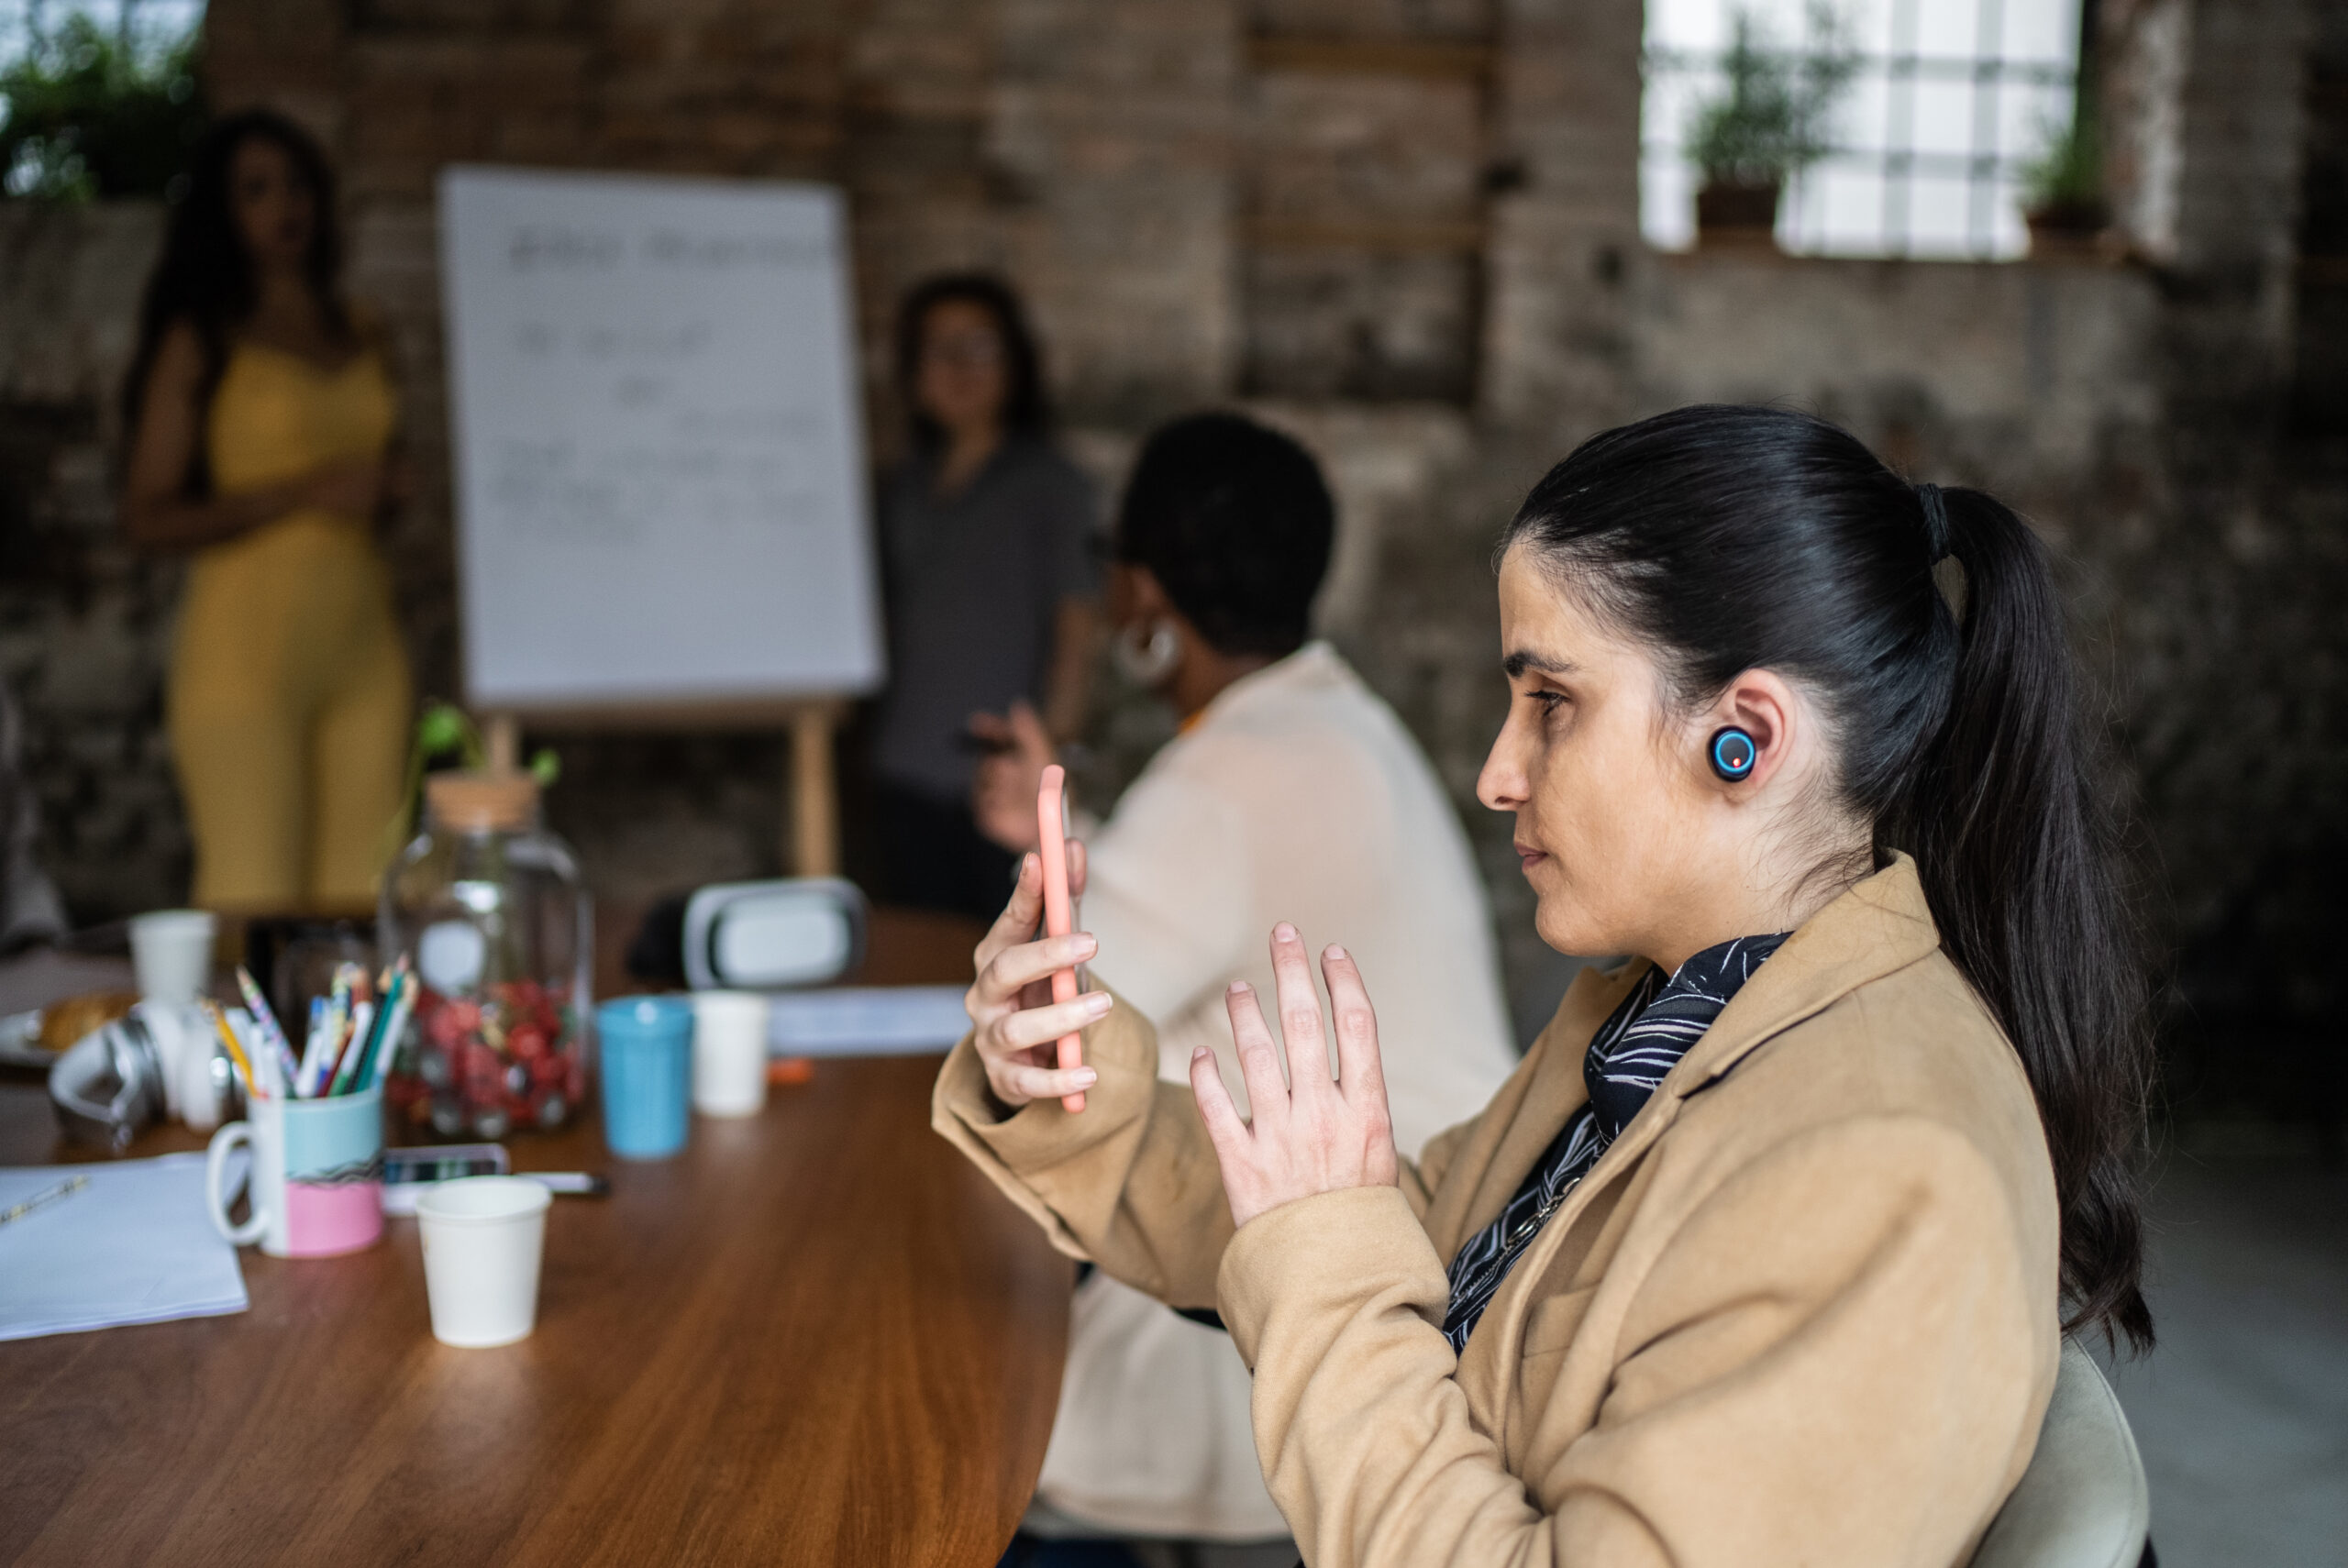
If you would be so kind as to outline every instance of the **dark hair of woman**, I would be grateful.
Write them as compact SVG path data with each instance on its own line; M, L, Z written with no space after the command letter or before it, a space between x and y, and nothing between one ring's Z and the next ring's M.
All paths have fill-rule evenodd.
M2122 884L2116 827L2095 782L2063 614L2045 549L2013 512L1977 490L1909 485L1846 432L1817 418L1771 408L1697 405L1602 434L1584 443L1533 489L1501 545L1523 545L1587 606L1657 653L1677 702L1702 704L1744 670L1767 668L1803 685L1825 709L1844 807L1873 823L1877 863L1897 849L1913 855L1945 949L2015 1046L2032 1085L2054 1168L2066 1331L2089 1324L2149 1348L2154 1326L2140 1287L2142 1245L2137 1171L2153 1069L2148 972L2141 927ZM1934 566L1949 555L1964 571L1962 620L1935 582Z
M936 306L950 302L967 303L989 313L1003 348L1006 392L1001 417L1006 434L1039 434L1050 425L1050 412L1043 382L1040 354L1018 297L1006 283L988 273L969 272L940 275L922 282L906 296L899 311L895 337L895 361L899 387L905 392L914 443L922 452L935 451L946 443L946 431L914 401L928 315Z
M1239 415L1209 413L1162 426L1146 444L1123 495L1116 535L1117 557L1150 570L1178 611L1222 654L1283 657L1301 646L1309 634L1311 607L1328 569L1335 534L1335 505L1316 461L1297 441Z
M312 193L314 212L310 242L303 271L333 335L347 345L356 340L352 322L338 288L342 252L331 166L316 142L294 121L273 111L254 108L223 118L212 127L193 152L185 192L171 209L161 254L141 300L137 343L124 387L124 429L135 434L147 381L165 335L179 322L189 322L197 335L203 357L202 395L206 404L226 366L235 333L259 303L256 270L237 226L230 192L231 167L237 151L249 138L266 138L281 149ZM209 477L200 445L188 478L188 495L198 498L209 492Z

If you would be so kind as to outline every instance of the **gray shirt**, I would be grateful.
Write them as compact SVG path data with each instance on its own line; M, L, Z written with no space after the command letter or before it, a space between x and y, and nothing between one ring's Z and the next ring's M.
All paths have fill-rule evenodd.
M1093 547L1097 513L1093 486L1083 473L1040 437L1013 436L961 492L941 501L933 491L934 463L918 458L891 471L880 489L880 524L885 557L892 683L880 706L874 761L881 779L947 801L966 799L974 758L958 743L974 712L1002 712L1016 699L1040 702L1051 661L1057 610L1065 600L1091 598L1099 591L1099 567Z

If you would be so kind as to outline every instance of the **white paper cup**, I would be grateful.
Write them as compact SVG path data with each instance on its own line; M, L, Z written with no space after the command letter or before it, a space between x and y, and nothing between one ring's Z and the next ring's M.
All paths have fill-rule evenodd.
M209 983L216 926L216 915L204 910L174 910L150 912L135 917L128 923L137 988L145 1000L173 1006L191 1004Z
M510 1343L529 1336L534 1329L546 1216L552 1194L538 1183L512 1176L458 1178L431 1185L416 1200L433 1335L442 1342L460 1347L481 1348Z
M714 1117L740 1117L757 1115L766 1104L768 1006L766 997L754 992L714 990L696 992L692 997L694 1014L692 1099L697 1111Z

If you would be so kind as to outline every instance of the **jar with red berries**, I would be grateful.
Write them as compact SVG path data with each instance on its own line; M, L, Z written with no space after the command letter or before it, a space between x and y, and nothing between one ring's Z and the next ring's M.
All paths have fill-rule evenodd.
M385 874L378 934L387 965L404 960L421 984L386 1086L386 1103L415 1136L494 1141L515 1131L556 1129L572 1119L585 1103L587 1064L582 1021L591 1014L592 915L572 853L540 823L538 783L526 772L499 769L437 773L426 778L425 827Z

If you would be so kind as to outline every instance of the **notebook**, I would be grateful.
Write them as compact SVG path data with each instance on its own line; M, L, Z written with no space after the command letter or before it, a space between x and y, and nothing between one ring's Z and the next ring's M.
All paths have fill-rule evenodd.
M0 1341L242 1311L249 1304L236 1250L214 1227L205 1208L205 1154L187 1153L144 1160L73 1165L0 1168L0 1211L79 1174L89 1176L89 1187L0 1226Z

